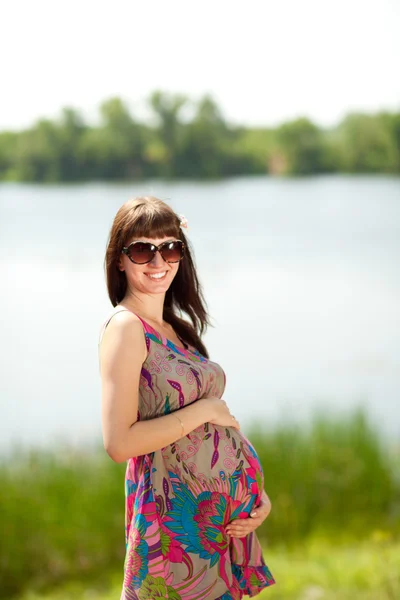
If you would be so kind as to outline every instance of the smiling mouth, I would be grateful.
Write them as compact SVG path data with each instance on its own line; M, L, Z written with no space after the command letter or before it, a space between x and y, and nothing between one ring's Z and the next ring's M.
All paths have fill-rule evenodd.
M167 275L167 271L163 271L165 272L155 273L145 273L146 276L152 280L156 281L160 281L164 279L165 279L166 275Z

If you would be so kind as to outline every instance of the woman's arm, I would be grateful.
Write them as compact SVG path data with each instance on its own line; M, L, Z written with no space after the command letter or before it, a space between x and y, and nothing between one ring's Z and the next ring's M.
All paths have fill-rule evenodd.
M102 386L102 425L104 448L115 462L123 462L128 459L158 450L176 441L214 417L213 405L209 399L201 399L177 411L177 417L173 413L145 421L137 421L139 387L142 365L147 355L147 350L141 322L134 314L127 311L122 311L114 316L104 332L100 348L100 371ZM183 422L184 434L179 419Z
M184 425L184 432L182 435L182 426L174 413L143 421L137 421L126 431L114 453L109 455L117 462L123 462L131 457L147 454L165 447L180 439L201 425L209 421L212 417L211 406L208 402L208 399L200 399L187 406L175 412Z

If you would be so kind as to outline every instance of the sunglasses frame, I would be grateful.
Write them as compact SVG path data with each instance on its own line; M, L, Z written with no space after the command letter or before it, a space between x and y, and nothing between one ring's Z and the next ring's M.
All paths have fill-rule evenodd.
M178 240L172 240L164 242L158 246L149 242L143 242L139 240L133 242L126 247L122 247L122 253L126 254L130 261L135 264L141 264L141 265L150 263L154 258L157 251L159 251L164 261L170 264L174 264L180 262L184 257L185 244L182 240L176 239ZM152 257L149 261L138 263L132 259L129 255L129 249L134 245L139 243L143 244L147 244L151 246L154 253ZM182 245L182 255L180 259L176 261L167 261L164 257L162 253L163 247L171 243L175 243L179 241Z

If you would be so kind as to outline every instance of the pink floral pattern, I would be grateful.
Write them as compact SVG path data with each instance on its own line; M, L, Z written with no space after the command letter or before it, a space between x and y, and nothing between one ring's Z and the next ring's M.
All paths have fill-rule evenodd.
M255 532L243 538L229 538L225 533L225 526L233 519L248 517L253 507L259 505L264 486L264 474L255 450L243 433L232 427L224 427L206 423L174 443L152 453L127 460L126 479L126 553L121 600L152 600L156 599L191 600L239 600L245 595L254 596L276 582L264 561L261 547ZM142 367L139 394L138 420L152 419L175 411L204 397L222 397L226 381L225 374L220 365L207 359L194 349L177 346L163 337L141 318L144 327L148 355Z

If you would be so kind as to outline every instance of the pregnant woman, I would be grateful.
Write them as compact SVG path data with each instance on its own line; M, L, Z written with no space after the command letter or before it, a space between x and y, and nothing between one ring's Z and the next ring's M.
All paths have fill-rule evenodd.
M108 292L114 311L101 328L99 346L100 371L102 384L102 418L104 447L115 462L127 462L125 483L126 495L126 553L121 600L239 600L245 595L254 596L276 582L265 563L255 530L268 515L272 506L264 489L264 476L256 451L240 430L240 426L223 399L226 377L220 365L210 360L201 336L209 322L189 243L183 232L188 223L162 201L152 197L142 197L126 202L117 212L110 233L105 260ZM182 318L179 313L186 313L191 322Z

